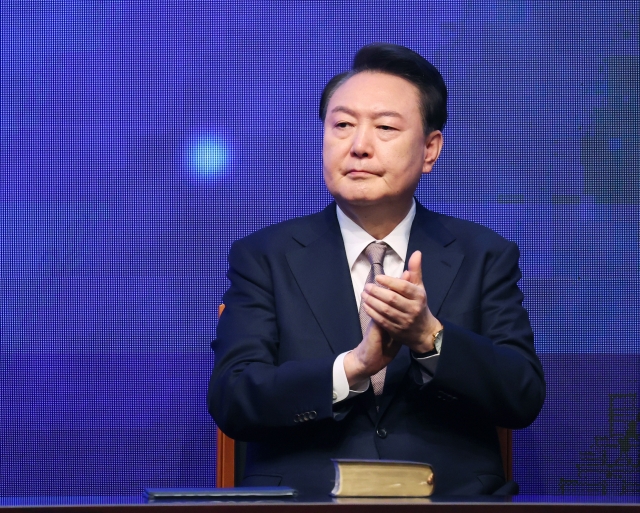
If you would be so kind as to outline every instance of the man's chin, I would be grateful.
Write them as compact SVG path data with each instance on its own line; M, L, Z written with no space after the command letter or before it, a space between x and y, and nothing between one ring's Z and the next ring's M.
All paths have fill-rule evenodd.
M354 208L359 208L379 206L387 202L389 198L380 195L366 194L351 194L349 195L334 195L334 198L338 204L342 207L343 205Z

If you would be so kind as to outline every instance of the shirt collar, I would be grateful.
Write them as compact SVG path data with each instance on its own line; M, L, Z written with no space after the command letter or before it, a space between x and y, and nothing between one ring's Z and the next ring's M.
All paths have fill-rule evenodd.
M372 242L377 240L374 238L352 220L337 206L336 213L345 247L349 268L352 269L355 262L364 249ZM400 258L405 263L411 227L415 216L416 210L415 200L414 200L409 212L401 222L385 237L380 242L386 242Z

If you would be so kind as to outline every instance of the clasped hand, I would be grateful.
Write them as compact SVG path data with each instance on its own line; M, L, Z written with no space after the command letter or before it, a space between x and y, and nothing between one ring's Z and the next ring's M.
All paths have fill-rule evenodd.
M367 378L388 365L396 355L402 345L407 345L413 352L422 353L432 350L434 346L433 334L443 327L429 310L426 293L422 278L421 253L417 250L410 257L406 270L399 279L380 274L376 279L379 286L367 283L361 297L362 305L372 321L364 335L362 342L344 358L345 371L350 386Z

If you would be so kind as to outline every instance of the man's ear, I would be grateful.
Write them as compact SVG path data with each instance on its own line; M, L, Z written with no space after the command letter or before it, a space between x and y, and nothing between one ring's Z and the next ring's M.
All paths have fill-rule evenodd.
M439 156L443 146L443 136L441 131L435 130L428 135L425 140L425 156L422 173L425 174L431 172L432 169Z

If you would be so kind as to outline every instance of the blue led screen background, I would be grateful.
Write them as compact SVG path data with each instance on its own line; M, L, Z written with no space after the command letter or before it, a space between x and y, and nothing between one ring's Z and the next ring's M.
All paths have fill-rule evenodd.
M232 241L267 224L319 210L331 200L321 180L321 125L317 117L318 98L326 80L347 68L356 49L372 40L405 44L426 56L441 70L450 90L450 119L445 131L445 150L433 173L423 179L416 196L430 208L483 223L520 244L523 287L548 381L548 399L540 418L528 429L515 433L514 472L524 494L640 494L638 439L640 353L639 220L640 216L639 1L335 2L251 1L97 2L3 1L0 7L0 433L0 496L123 495L140 493L145 486L212 486L215 482L215 427L205 408L206 383L214 360L208 345L215 336L217 306L226 287L226 254Z

